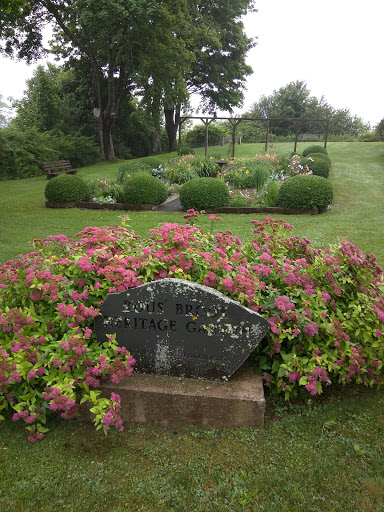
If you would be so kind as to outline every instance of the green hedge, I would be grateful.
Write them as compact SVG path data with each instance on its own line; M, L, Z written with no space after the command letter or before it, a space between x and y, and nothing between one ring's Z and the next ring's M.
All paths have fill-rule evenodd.
M230 201L230 196L228 187L223 181L212 178L196 178L185 183L180 190L180 201L183 207L187 209L194 209L199 210L224 206L228 205Z
M126 180L124 184L122 195L124 202L132 204L152 204L156 205L160 204L166 200L168 196L168 191L166 186L163 182L147 173L136 173L133 177Z
M311 156L311 161L306 162L313 175L320 176L326 178L330 177L329 176L330 170L330 163L325 159L320 157L312 156L312 153Z
M324 210L333 202L333 190L332 186L328 180L322 177L314 175L301 175L290 178L282 183L279 190L279 194L277 200L277 206L288 208L308 210L316 208L320 210Z
M309 146L303 150L302 155L305 156L309 155L311 153L320 153L327 154L327 150L323 146L317 145L313 145Z
M89 200L90 196L90 191L86 182L80 176L63 174L54 178L47 183L45 190L45 197L47 201L61 203L83 201Z

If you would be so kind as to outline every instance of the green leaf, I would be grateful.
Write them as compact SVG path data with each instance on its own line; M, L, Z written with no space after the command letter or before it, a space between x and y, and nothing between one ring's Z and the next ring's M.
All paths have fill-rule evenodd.
M274 373L278 372L280 368L280 364L278 360L275 359L273 363L271 372Z

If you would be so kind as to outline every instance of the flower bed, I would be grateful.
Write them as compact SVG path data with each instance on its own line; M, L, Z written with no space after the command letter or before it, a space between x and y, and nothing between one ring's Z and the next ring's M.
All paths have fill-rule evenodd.
M123 427L119 416L119 396L113 393L110 399L100 397L100 382L107 379L118 382L132 372L133 362L126 350L117 346L112 332L108 342L100 346L93 331L93 318L99 314L98 307L108 294L162 278L188 279L213 288L268 318L272 328L252 356L255 367L273 393L283 393L287 399L303 390L312 395L320 394L331 383L359 383L369 386L382 385L384 354L384 297L383 274L372 254L364 254L348 241L323 249L315 249L306 238L290 235L291 225L267 217L263 222L253 221L253 238L245 244L229 231L205 232L192 222L200 215L197 211L188 211L185 225L165 223L149 231L147 239L142 240L124 227L87 227L73 239L60 235L34 241L35 251L0 265L0 326L2 333L0 352L0 410L10 408L14 411L13 420L25 422L31 442L43 438L47 430L46 423L48 414L59 414L63 419L75 417L82 402L91 402L97 428ZM220 218L210 215L211 222L221 222Z

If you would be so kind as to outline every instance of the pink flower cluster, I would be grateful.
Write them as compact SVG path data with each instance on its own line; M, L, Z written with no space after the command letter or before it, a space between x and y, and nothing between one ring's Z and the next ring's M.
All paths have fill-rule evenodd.
M102 420L106 429L113 426L121 431L125 431L124 430L123 422L119 414L121 407L121 400L120 395L115 393L111 393L111 399L112 403L109 407L108 412L104 415Z

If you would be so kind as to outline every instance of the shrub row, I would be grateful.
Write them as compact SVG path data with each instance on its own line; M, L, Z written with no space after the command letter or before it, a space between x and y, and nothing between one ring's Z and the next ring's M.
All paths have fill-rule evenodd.
M122 202L133 204L153 204L158 205L165 201L168 196L168 191L166 186L163 182L147 173L143 172L138 172L124 182L117 192L120 197ZM77 175L60 175L49 181L46 186L45 191L45 197L47 201L59 203L86 201L91 200L91 189L95 193L95 186L87 183L84 179ZM104 196L101 195L101 201Z
M86 137L79 134L73 134L67 135L48 132L40 133L34 127L24 131L9 127L0 130L0 179L18 179L33 176L43 175L42 162L66 159L70 161L73 167L80 167L92 164L98 161L100 157L100 152L98 147L91 138Z

